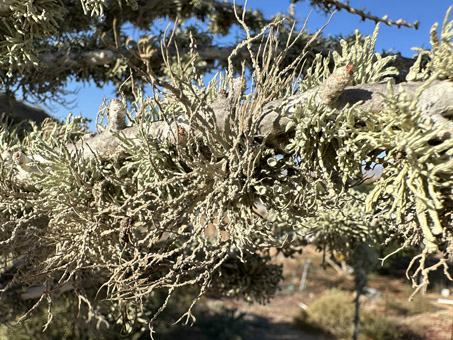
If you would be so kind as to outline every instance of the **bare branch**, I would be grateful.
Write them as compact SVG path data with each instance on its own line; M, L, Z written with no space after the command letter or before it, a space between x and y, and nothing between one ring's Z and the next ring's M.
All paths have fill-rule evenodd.
M339 10L343 9L347 11L352 14L357 15L361 17L363 21L367 20L371 20L377 23L381 22L389 26L396 26L399 28L403 26L405 27L418 29L420 23L418 20L413 23L407 23L407 21L403 19L399 19L395 21L388 19L388 16L386 15L381 18L373 15L369 12L365 12L364 8L360 10L350 6L347 1L345 4L337 0L322 0L323 4L327 6L332 6Z
M97 50L88 51L82 50L69 50L71 51L61 50L57 51L44 53L41 57L41 61L50 66L55 67L55 65L68 67L69 68L78 68L84 66L96 66L101 65L112 64L116 59L120 57L118 54L111 50L107 49L99 49Z

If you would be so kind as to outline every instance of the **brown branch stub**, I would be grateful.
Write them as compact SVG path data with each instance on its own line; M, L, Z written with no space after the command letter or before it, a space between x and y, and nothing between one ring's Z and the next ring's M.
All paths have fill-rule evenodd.
M318 97L321 102L325 105L333 105L343 93L349 83L351 82L353 74L353 65L346 65L348 66L341 67L337 69L323 82L319 88Z

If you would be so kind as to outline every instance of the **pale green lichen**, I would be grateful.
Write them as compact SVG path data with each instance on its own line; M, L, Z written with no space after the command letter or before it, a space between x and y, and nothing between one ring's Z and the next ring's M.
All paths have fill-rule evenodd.
M453 71L451 66L453 63L453 44L452 40L453 36L453 20L450 20L450 16L453 6L450 6L445 17L440 34L440 41L437 30L439 25L436 22L432 27L430 33L430 42L433 47L429 50L418 48L412 48L419 53L417 59L411 69L406 79L409 81L418 81L428 79L429 77L433 77L437 79L453 79Z
M374 52L379 30L379 23L371 36L362 36L357 30L355 33L355 42L348 44L344 39L340 43L342 47L341 53L334 51L333 56L335 67L339 67L349 65L353 65L354 75L352 85L378 82L390 76L394 76L398 74L398 70L394 67L387 64L391 63L397 56L390 56L382 57L380 53Z
M447 227L451 225L450 209L452 205L451 192L453 185L453 164L452 159L453 141L449 139L433 144L442 131L442 124L434 124L429 118L422 116L416 107L422 86L415 97L407 95L404 91L395 91L389 83L387 97L383 108L378 115L365 109L358 110L353 106L338 110L316 104L315 96L307 103L299 107L292 116L293 121L290 125L296 132L287 149L298 156L304 166L313 169L313 177L324 178L318 193L319 202L313 202L313 207L319 207L312 220L288 214L282 215L286 218L298 220L307 235L316 234L318 224L325 220L331 231L338 230L341 235L347 235L345 240L341 236L331 237L327 246L334 250L342 248L348 239L355 239L343 230L349 227L341 222L341 217L336 223L333 212L338 208L346 218L359 206L344 208L340 193L352 184L361 182L363 164L369 168L377 163L385 168L382 177L374 183L374 188L356 205L362 205L362 219L367 220L364 225L381 225L386 243L393 239L403 239L404 247L420 245L425 249L423 256L438 250L449 252L453 247L453 238ZM360 38L345 59L336 54L335 67L353 64L358 74L355 83L379 81L393 72L385 66L389 60L384 60L371 76L362 77L373 65L373 52L363 47ZM328 77L329 58L317 56L311 70L300 83L302 90L318 85ZM414 279L414 284L419 290L426 286L428 271L422 262L417 273L423 271L424 279L422 284ZM371 229L364 228L362 242L373 239ZM452 71L452 62L439 65L445 75ZM374 46L376 37L364 39L366 46ZM362 220L360 224L349 224L352 233L359 231ZM333 190L336 201L328 193ZM444 28L444 40L447 35ZM346 44L342 43L346 53Z
M374 52L379 30L379 23L371 36L363 36L357 30L355 33L355 41L349 42L344 39L340 40L341 52L333 51L332 55L325 58L320 54L317 55L311 67L300 82L300 91L302 92L319 85L331 74L329 66L333 58L334 69L349 65L353 66L354 73L351 85L379 82L388 77L398 75L398 70L394 67L388 65L397 58L393 56L382 57L380 53Z
M315 96L294 108L288 128L288 142L279 149L257 133L263 107L271 100L291 97L296 75L281 75L275 54L279 26L272 23L273 35L261 34L267 45L254 60L253 89L232 94L234 85L232 73L205 85L192 58L175 65L167 59L168 82L153 83L153 95L148 97L138 90L130 118L138 132L132 138L118 133L122 150L121 157L84 159L71 143L82 140L87 128L79 118L71 117L61 124L47 121L39 129L35 127L23 138L15 137L4 129L0 133L1 146L43 158L25 185L11 176L13 169L4 167L0 173L0 194L2 256L8 264L26 255L32 266L19 273L18 280L40 284L78 280L86 272L95 273L99 281L94 290L103 294L112 305L125 311L126 319L142 318L144 311L131 308L159 290L166 296L164 303L150 318L151 324L165 307L176 289L195 285L200 291L193 304L214 284L222 294L263 302L275 291L281 269L268 263L268 256L260 256L274 246L287 255L309 239L330 250L345 253L362 245L395 239L408 246L451 252L453 239L450 229L453 139L434 142L441 127L423 119L416 107L417 99L389 87L384 106L379 114L355 105L337 109L316 103ZM354 45L343 44L342 53L332 55L336 67L354 65L354 84L377 82L396 72L387 65L392 59L374 54L377 29L371 38L357 35ZM180 145L148 137L151 126L158 120L169 122L186 120L190 129L182 132L188 142ZM327 79L330 59L317 56L311 70L299 84L299 91L314 87ZM385 172L369 192L361 194L350 188L363 179L362 168L363 164L381 163ZM211 105L217 105L219 98L230 116L228 133L215 128ZM82 287L76 292L81 300L88 301ZM98 131L103 133L106 124L99 118ZM267 209L265 213L256 212L261 205ZM186 316L190 320L193 303Z
M28 70L39 68L41 61L40 56L42 52L54 45L47 45L47 40L60 36L60 26L67 12L64 4L62 0L18 0L9 2L9 7L10 13L1 19L2 24L0 28L0 68L7 71L7 77L11 77L15 74L22 74ZM108 3L106 0L79 0L85 14L102 18L104 15L104 10ZM126 2L133 10L138 8L137 0L127 0ZM59 38L50 43L55 45Z
M37 55L39 52L39 46L35 43L41 39L49 38L58 33L59 22L62 20L65 12L62 1L47 0L36 1L30 0L24 1L15 1L10 6L11 13L6 17L2 18L1 39L0 56L0 67L7 70L10 77L15 71L22 72L29 67L36 67L40 64Z
M435 250L443 242L451 243L451 239L443 233L445 225L441 217L446 213L444 205L448 197L443 189L453 185L451 153L453 143L451 139L434 146L430 143L439 131L439 127L422 130L418 128L423 120L414 109L416 99L409 98L403 93L398 93L389 98L386 107L380 114L377 122L381 128L359 139L373 144L377 148L386 150L387 154L382 160L385 169L383 175L367 198L367 209L371 211L379 207L384 213L384 217L389 220L394 220L401 227L407 223L408 227L414 224L418 225L420 235L423 235L423 242L428 249ZM419 238L415 232L412 237Z

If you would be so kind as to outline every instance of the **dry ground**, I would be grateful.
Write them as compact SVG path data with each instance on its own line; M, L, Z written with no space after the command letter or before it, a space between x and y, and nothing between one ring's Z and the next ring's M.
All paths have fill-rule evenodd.
M304 305L308 305L317 298L327 289L336 287L348 290L353 290L353 278L346 273L340 274L330 266L322 267L322 254L318 252L312 247L306 247L303 253L292 259L278 258L283 263L285 280L282 285L282 289L267 305L252 304L242 301L229 300L225 301L213 300L208 303L215 309L221 306L231 308L246 313L253 333L246 340L325 340L326 338L309 334L292 328L292 321L300 312ZM371 308L387 317L396 319L402 323L423 333L426 340L453 340L453 305L442 305L436 302L440 295L435 293L430 293L415 302L409 302L408 297L412 291L409 282L403 277L392 277L371 275L369 285L379 291L379 297L362 301L365 308ZM306 284L306 289L299 290L300 279L307 257L313 261L309 269Z

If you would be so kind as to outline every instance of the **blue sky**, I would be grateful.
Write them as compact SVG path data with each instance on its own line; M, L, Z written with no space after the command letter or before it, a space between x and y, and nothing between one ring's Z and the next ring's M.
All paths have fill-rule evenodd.
M381 24L380 32L376 46L376 52L392 49L396 52L401 52L402 56L411 57L416 53L410 49L416 47L429 48L429 31L434 22L442 23L446 12L449 6L453 5L453 0L434 0L429 2L425 0L387 0L371 1L349 0L352 6L358 8L365 6L368 11L377 16L381 17L387 14L391 20L406 19L409 24L419 19L420 25L418 30L403 27L399 29L395 27L390 27ZM79 89L77 94L67 96L68 101L74 103L69 109L56 104L48 103L53 109L51 114L57 118L63 119L71 112L75 115L81 115L94 121L99 107L102 103L102 97L113 98L115 89L110 84L98 89L95 85L72 82L67 85L69 90ZM335 14L331 22L324 30L325 35L335 35L340 34L347 35L357 29L363 34L370 34L374 31L375 23L367 21L363 22L358 16L352 15L344 11L340 11ZM286 13L289 5L289 0L248 0L247 7L261 10L267 18L279 12ZM314 32L325 23L327 18L324 13L315 10L311 15L307 27L310 32ZM296 19L303 22L311 9L306 0L297 4L295 10ZM237 0L238 5L245 2ZM94 130L94 123L90 127Z

